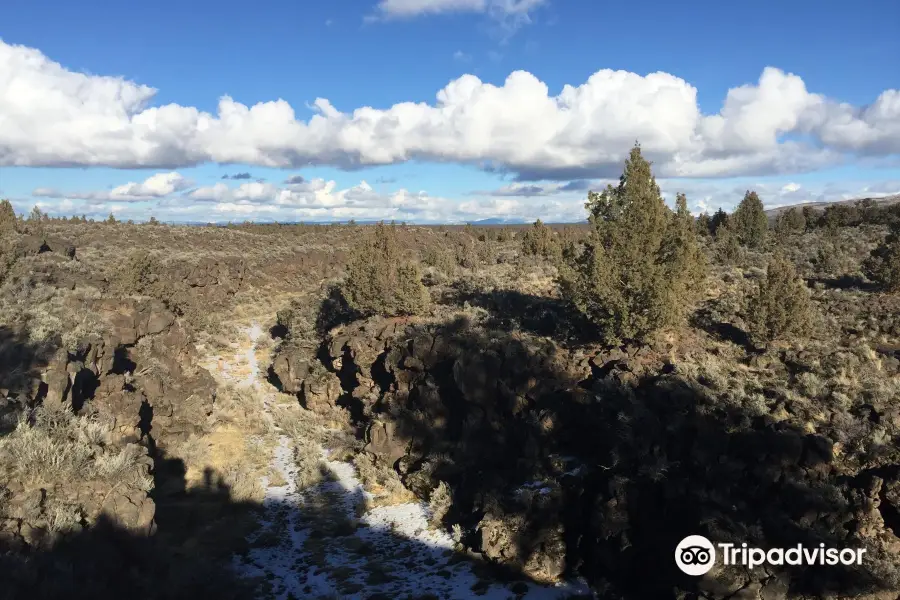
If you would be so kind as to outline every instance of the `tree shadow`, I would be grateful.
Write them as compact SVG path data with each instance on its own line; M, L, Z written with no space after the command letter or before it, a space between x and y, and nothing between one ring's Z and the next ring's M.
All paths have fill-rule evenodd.
M507 332L518 329L568 344L584 344L594 342L600 339L600 333L597 327L581 313L567 300L523 293L516 290L495 290L487 292L474 288L465 279L453 283L449 294L442 300L447 303L460 306L467 303L487 310L491 315L490 327Z
M756 348L747 332L731 323L719 320L715 316L713 301L709 301L691 315L689 321L691 326L702 330L718 340L732 343L738 345L748 352L754 352Z
M322 301L318 309L315 326L315 330L319 336L324 336L332 329L338 326L347 324L359 318L359 313L351 307L342 292L339 286L334 285L329 287L326 296Z
M97 600L131 598L154 599L320 597L321 585L333 591L327 593L350 598L389 598L464 597L499 586L507 597L510 589L527 589L528 580L514 571L495 571L487 565L441 547L405 537L386 527L361 527L359 521L347 515L363 504L363 489L341 490L338 482L326 479L316 501L298 502L298 498L277 495L263 502L239 500L221 474L206 468L201 483L189 485L186 464L179 458L171 456L151 437L152 412L143 415L147 431L143 439L152 458L154 519L151 525L131 530L105 512L89 525L82 511L77 515L81 520L54 532L49 524L51 505L73 502L67 491L78 488L77 507L91 493L88 481L42 483L40 490L23 489L15 482L0 478L0 600L36 599ZM116 504L107 500L121 485L129 491L120 498L142 508L148 504L129 478L97 487L97 510ZM4 338L5 347L21 352L28 346L13 334ZM37 499L32 515L19 512L24 495ZM40 359L30 356L21 362L39 375Z
M767 549L790 546L856 548L873 539L863 532L883 517L878 508L888 474L862 471L852 478L840 473L831 440L727 402L678 372L626 360L605 373L583 379L584 365L573 368L570 356L550 343L495 329L460 328L451 324L410 327L388 353L385 367L392 377L372 417L388 435L368 435L367 451L395 466L407 486L426 498L442 480L452 487L453 505L444 522L461 524L473 549L534 575L586 576L595 589L619 598L671 597L695 593L724 598L750 586L791 595L855 595L896 588L895 563L882 555L860 566L770 566L751 575L744 569L727 569L703 580L681 574L672 558L678 542L689 534L704 535L716 543L745 543Z
M57 350L57 344L51 341L36 343L30 342L28 332L0 325L0 435L7 433L14 427L19 413L24 409L40 401L47 392L47 385L41 381L41 373Z
M161 459L154 477L162 484L162 469L170 479L153 493L157 504L155 533L149 535L122 527L106 514L101 515L92 526L60 535L55 540L48 538L38 546L10 545L10 539L0 539L0 569L4 574L0 594L2 599L113 599L126 598L171 599L212 597L232 599L255 597L252 586L229 569L229 553L240 546L241 522L245 528L258 507L253 503L233 502L229 488L210 472L204 485L186 490L183 478L184 470L182 463L179 483L177 460Z
M516 571L497 567L435 545L409 538L387 527L363 526L353 513L364 501L362 489L347 490L328 472L317 493L299 505L296 497L266 499L263 503L235 500L229 486L212 470L206 469L202 485L186 487L184 464L177 458L159 458L155 473L156 520L152 535L132 531L103 516L89 528L61 535L56 540L22 550L0 536L0 570L3 574L0 600L36 599L99 600L129 598L166 599L223 598L227 599L333 597L369 599L382 598L467 598L492 589L488 598L512 596L511 590L529 590L529 580Z
M849 275L845 274L837 277L813 277L807 279L807 285L822 285L825 289L842 290L857 290L867 292L873 292L878 291L879 287L876 283L869 281L862 277L857 275Z

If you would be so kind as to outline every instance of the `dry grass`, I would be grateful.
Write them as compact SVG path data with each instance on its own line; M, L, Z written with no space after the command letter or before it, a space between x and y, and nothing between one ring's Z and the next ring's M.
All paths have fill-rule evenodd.
M333 417L318 415L299 406L295 400L290 404L283 404L273 409L273 419L276 427L290 439L295 463L297 467L296 484L299 489L304 489L321 482L323 477L323 464L322 449L329 449L331 459L341 460L359 448L353 436L345 429L346 417L337 413L338 409Z
M187 489L204 487L206 483L206 472L213 471L229 489L233 500L237 502L248 501L261 501L264 493L261 483L262 477L267 474L271 447L271 442L263 438L255 437L233 426L219 426L210 433L202 436L192 436L171 449L170 454L184 461L186 469L185 482Z
M104 335L109 331L109 327L92 308L92 303L103 295L98 289L91 287L78 287L74 290L37 282L27 277L7 280L0 289L0 323L22 325L29 331L29 342L38 343L54 340L67 350L74 351L80 342L90 335Z
M396 472L392 469L375 461L374 457L366 453L360 453L352 461L358 472L360 480L373 497L367 501L368 508L406 503L416 501L416 496L404 486Z
M146 491L152 490L153 482L139 461L146 455L145 449L132 443L123 447L110 444L113 439L113 423L98 417L75 416L69 410L40 407L30 415L23 415L14 431L0 439L0 464L10 471L9 475L31 485L67 485L87 480L102 480L116 483L123 482Z

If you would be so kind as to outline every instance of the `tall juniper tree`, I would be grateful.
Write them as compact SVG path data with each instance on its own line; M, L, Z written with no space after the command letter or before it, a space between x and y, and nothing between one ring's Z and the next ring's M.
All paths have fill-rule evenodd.
M661 328L676 324L684 316L685 310L701 281L702 265L693 224L683 196L678 197L679 210L675 214L665 204L648 162L637 144L631 151L617 187L609 186L602 192L590 192L586 203L591 229L590 237L581 252L566 251L560 267L560 283L564 294L590 319L597 324L606 340L612 344L626 339L644 340Z
M7 232L13 232L17 230L17 217L11 203L5 199L0 201L0 234Z
M741 244L754 249L760 249L765 242L768 228L768 219L764 211L763 203L755 191L747 191L744 197L732 215L730 220Z

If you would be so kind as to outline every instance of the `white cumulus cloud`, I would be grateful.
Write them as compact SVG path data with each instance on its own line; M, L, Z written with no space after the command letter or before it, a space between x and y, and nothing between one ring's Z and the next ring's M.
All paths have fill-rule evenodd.
M166 221L226 222L230 220L326 221L341 220L392 220L425 223L458 223L498 217L511 220L530 221L539 218L547 222L569 222L585 220L584 200L588 189L602 190L612 180L580 180L567 183L543 182L526 185L513 184L493 191L474 192L462 198L450 198L404 189L380 192L364 181L343 189L332 180L313 178L293 184L246 182L234 186L221 182L194 189L171 193L163 197L144 197L141 203L107 191L66 193L38 188L33 195L43 198L36 205L54 215L85 214L102 219L112 211L124 219L144 220L151 214ZM757 190L767 208L791 204L886 196L900 193L900 180L799 185L788 180L759 182L752 179L732 180L693 180L660 178L659 182L663 195L671 205L677 192L686 193L691 211L733 210L748 188ZM33 204L13 198L14 207L21 212L27 212Z
M38 197L74 199L100 201L133 202L145 201L162 198L191 187L192 182L176 172L154 174L141 183L131 182L117 186L108 191L73 192L65 194L52 188L38 187L32 191L32 196Z
M729 90L718 114L703 114L697 103L697 88L679 77L661 72L642 75L625 71L599 70L581 84L565 86L555 96L544 82L526 71L515 71L499 86L465 74L438 91L434 103L402 102L386 108L362 107L343 112L321 97L312 102L314 114L305 121L284 98L248 106L223 95L215 114L176 104L153 106L156 89L120 78L72 72L35 49L0 43L0 166L87 166L177 168L212 162L290 168L324 164L346 169L416 160L473 164L483 169L511 173L518 181L556 180L607 177L617 174L632 143L637 139L662 177L711 177L798 173L863 158L894 156L900 153L900 90L885 90L867 107L839 103L808 90L800 77L769 66L756 82ZM122 191L124 196L150 195L170 184L162 179ZM519 4L507 1L502 5L514 11Z

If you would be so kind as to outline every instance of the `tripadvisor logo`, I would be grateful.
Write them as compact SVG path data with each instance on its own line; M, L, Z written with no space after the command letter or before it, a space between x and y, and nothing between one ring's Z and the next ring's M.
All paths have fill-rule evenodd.
M679 569L688 575L699 576L708 573L716 563L718 557L722 565L741 565L751 569L764 564L776 566L787 565L860 565L866 549L843 548L845 549L828 548L823 544L809 548L801 544L788 548L773 548L766 550L748 546L748 544L720 543L715 545L706 538L698 535L690 535L683 539L675 548L675 562Z

